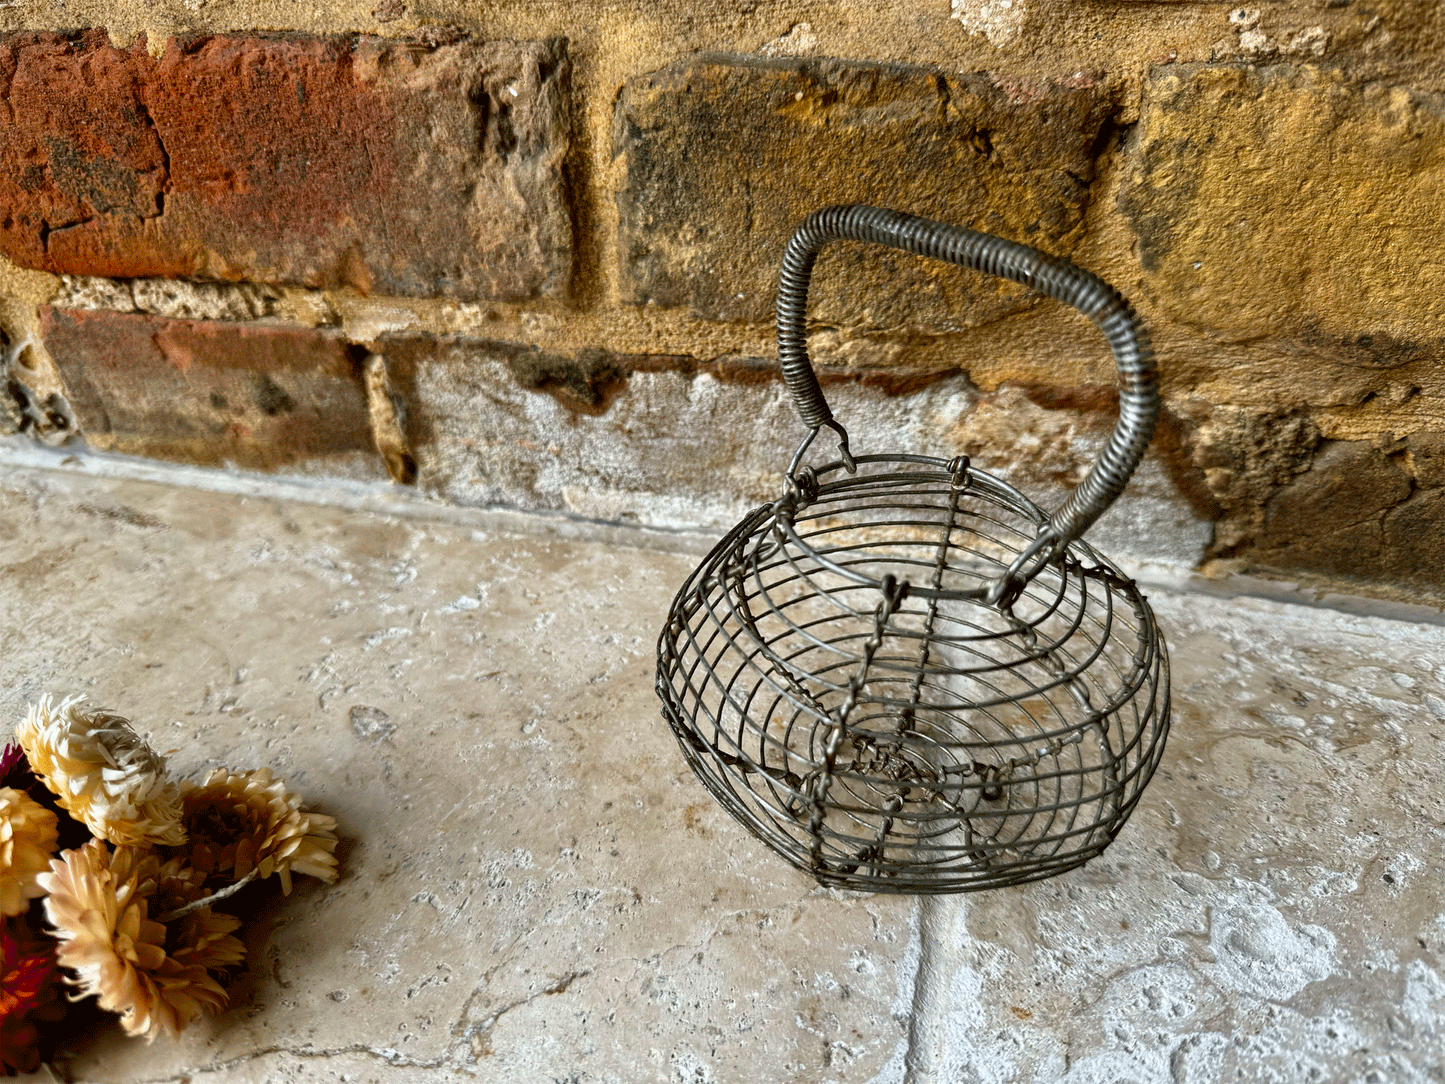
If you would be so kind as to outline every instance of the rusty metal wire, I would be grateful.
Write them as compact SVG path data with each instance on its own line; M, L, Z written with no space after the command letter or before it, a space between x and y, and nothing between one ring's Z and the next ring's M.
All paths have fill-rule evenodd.
M909 455L853 455L819 392L804 414L811 430L789 469L781 498L754 511L728 533L681 587L659 641L658 694L685 757L707 788L738 820L781 855L825 885L885 892L937 893L990 888L1036 880L1078 866L1102 851L1130 815L1161 756L1170 718L1166 647L1146 601L1130 579L1013 487L959 457L949 460ZM822 425L842 435L842 459L817 469L799 463ZM1068 523L1092 522L1102 510L1091 497ZM1152 357L1144 343L1143 379L1152 383ZM1121 490L1133 462L1122 480L1111 478L1102 490Z

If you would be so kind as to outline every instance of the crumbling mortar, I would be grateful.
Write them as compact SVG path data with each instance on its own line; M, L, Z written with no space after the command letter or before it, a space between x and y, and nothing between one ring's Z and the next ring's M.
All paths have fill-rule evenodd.
M394 483L407 485L414 484L417 476L417 464L406 439L406 400L395 388L391 381L385 356L369 352L361 363L373 441Z
M330 326L339 322L321 290L286 290L249 282L232 283L163 278L112 279L101 276L61 275L58 291L47 301L51 306L101 312L140 313L176 320L206 320L242 323L274 317L294 326L311 326L298 320L285 319L285 302L298 295L306 298L312 313L321 308L323 321L319 326Z
M28 371L21 361L27 352L38 347L28 335L13 342L0 328L0 376L5 382L6 409L19 433L27 433L47 444L56 445L64 443L76 432L73 409L59 390L43 395L27 382Z

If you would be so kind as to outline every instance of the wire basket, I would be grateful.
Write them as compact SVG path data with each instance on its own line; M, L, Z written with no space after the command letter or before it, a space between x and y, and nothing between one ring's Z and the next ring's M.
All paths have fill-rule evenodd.
M882 209L850 205L817 211L793 235L783 261L777 308L780 363L808 431L787 470L782 496L745 516L712 551L679 590L659 641L657 687L665 716L689 764L716 799L761 840L824 885L881 892L942 893L1022 884L1079 866L1102 851L1121 829L1158 763L1170 723L1166 646L1146 600L1132 581L1079 537L1120 494L1148 445L1158 414L1157 374L1145 331L1127 303L1102 280L1066 261L999 238ZM806 303L813 264L826 242L839 239L878 243L1007 278L1077 307L1106 334L1121 376L1120 420L1098 461L1064 506L1050 516L1012 486L958 458L897 454L853 455L821 392L806 350ZM802 460L823 427L838 435L840 459L815 469Z

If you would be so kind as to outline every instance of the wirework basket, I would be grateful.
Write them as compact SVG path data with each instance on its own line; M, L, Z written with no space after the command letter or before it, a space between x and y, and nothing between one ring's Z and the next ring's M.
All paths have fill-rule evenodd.
M657 685L663 712L688 762L714 797L761 840L824 885L883 892L938 893L993 888L1044 878L1081 865L1108 846L1129 816L1159 761L1170 721L1166 646L1148 604L1131 579L1079 538L1122 491L1151 438L1158 412L1157 375L1146 333L1128 304L1102 280L1062 259L988 235L871 207L845 206L815 212L795 232L784 256L777 307L780 365L808 432L787 469L782 496L750 513L724 537L678 591L659 641ZM1008 483L957 457L850 453L847 433L831 414L807 355L805 317L812 266L825 243L840 239L882 244L1019 282L1080 309L1106 335L1121 377L1120 419L1097 463L1065 504L1050 516ZM823 427L838 436L840 459L815 469L802 460Z

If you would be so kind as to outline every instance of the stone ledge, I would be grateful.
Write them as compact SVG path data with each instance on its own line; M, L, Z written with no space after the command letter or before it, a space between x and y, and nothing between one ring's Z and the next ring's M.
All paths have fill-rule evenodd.
M67 1066L71 1078L119 1084L170 1079L428 1084L475 1080L751 1081L775 1064L801 1084L899 1084L908 1079L966 1080L985 1071L1001 1084L1058 1080L1068 1063L1081 1080L1276 1079L1438 1076L1445 1001L1445 924L1436 872L1444 860L1441 723L1445 721L1445 627L1266 602L1151 593L1171 650L1178 725L1138 810L1105 856L1060 878L988 894L924 902L823 892L775 859L716 807L687 770L652 695L654 633L696 557L215 493L52 470L13 469L0 480L7 563L0 567L0 646L15 678L0 688L0 710L13 719L39 691L73 689L132 716L183 775L221 764L270 767L341 824L341 880L331 888L308 881L248 931L249 960L232 1009L152 1047L107 1030L85 1036Z
M125 1040L115 1028L77 1038L68 1079L119 1083L160 1079L409 1081L670 1080L699 1066L718 1080L753 1079L764 1062L807 1084L868 1084L907 1039L908 996L918 952L913 900L830 893L774 858L729 818L693 779L657 707L652 642L692 557L205 493L151 484L17 471L0 478L0 519L10 531L0 578L0 641L16 679L0 690L0 709L11 719L42 689L87 691L95 702L129 712L182 776L216 765L269 766L340 824L342 877L333 887L306 882L247 927L249 958L231 1010L191 1027L178 1042Z

